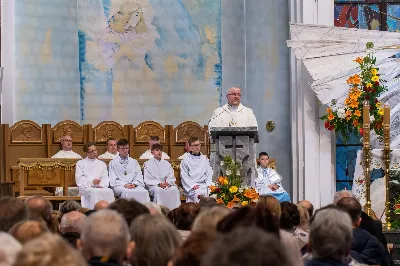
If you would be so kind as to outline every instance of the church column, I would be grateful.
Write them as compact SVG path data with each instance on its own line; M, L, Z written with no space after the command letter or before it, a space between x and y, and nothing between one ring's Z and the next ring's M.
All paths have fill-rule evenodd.
M335 136L325 129L323 122L318 119L324 112L324 108L320 106L319 102L315 94L311 89L309 85L312 79L301 61L295 59L294 55L292 52L290 57L291 79L291 105L292 139L293 195L293 201L295 202L299 200L306 199L312 202L316 208L326 205L331 203L335 189ZM328 25L333 25L334 17L334 8L333 1L319 0L290 0L290 19L292 23L298 23Z
M15 63L14 59L15 49L14 51L15 33L14 29L15 27L15 23L14 0L2 0L1 5L1 66L4 67L3 74L3 79L0 90L1 96L1 123L6 124L14 124L14 109L15 75Z

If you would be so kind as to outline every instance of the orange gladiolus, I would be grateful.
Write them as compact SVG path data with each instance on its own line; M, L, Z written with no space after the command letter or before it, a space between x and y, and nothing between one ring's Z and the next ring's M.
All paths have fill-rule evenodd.
M364 63L363 62L363 58L361 57L359 57L354 60L354 61L360 64Z
M229 208L233 208L236 204L235 202L231 201L227 204L228 209Z
M356 110L354 113L354 115L360 117L361 115L361 114L360 110Z
M219 176L218 181L220 184L223 184L225 179L223 176Z
M353 126L356 127L360 124L359 123L358 120L354 120L356 121L353 121Z
M224 204L224 201L220 198L219 198L216 200L217 204Z
M361 79L359 75L355 74L353 77L353 84L357 84L357 85L361 84Z
M333 113L329 113L327 117L328 120L330 121L334 119L335 118Z
M209 186L209 187L211 191L211 192L215 192L217 188L216 186Z
M358 108L359 104L359 102L358 102L354 100L352 101L351 102L349 106L352 108Z
M232 201L235 202L240 202L240 200L235 194L234 197Z

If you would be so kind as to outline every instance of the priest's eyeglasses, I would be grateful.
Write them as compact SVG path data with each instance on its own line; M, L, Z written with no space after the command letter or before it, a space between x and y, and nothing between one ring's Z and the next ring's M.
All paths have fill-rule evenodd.
M238 96L236 97L240 97L243 95L239 93L238 94L234 93L232 93L227 95L235 97Z

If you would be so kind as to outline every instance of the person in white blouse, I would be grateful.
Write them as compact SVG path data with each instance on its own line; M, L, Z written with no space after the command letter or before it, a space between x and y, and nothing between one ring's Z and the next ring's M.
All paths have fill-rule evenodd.
M87 157L81 160L76 163L76 170L75 177L76 183L79 189L79 193L81 196L81 207L86 208L93 209L96 203L102 200L104 200L110 203L114 201L114 195L113 191L109 187L109 179L108 174L107 167L105 163L97 159L97 150L94 142L89 142L84 145L84 150L86 153Z
M77 153L75 153L72 149L73 144L72 137L68 135L66 135L61 138L61 150L52 156L51 158L57 158L76 159L82 159L82 156Z
M144 188L145 186L141 169L138 162L134 159L129 156L129 143L127 139L122 139L117 142L117 147L119 155L109 162L109 171L110 183L115 195L127 199L134 199L140 202L146 202L150 201L149 192Z
M162 158L162 152L163 148L161 144L154 144L151 149L151 151L154 157L146 162L145 161L144 168L144 181L150 193L153 198L153 202L157 203L159 205L163 205L167 207L171 210L177 208L180 204L180 194L178 189L175 183L176 180L173 169L170 163Z
M117 148L117 140L114 138L109 138L106 143L107 151L98 157L100 159L113 159L119 155Z
M151 149L152 145L161 143L160 142L160 140L158 136L150 136L149 143L149 149L142 154L139 159L149 159L153 158L153 154L151 153ZM166 153L162 152L162 159L170 159L170 158Z
M188 142L190 146L190 153L186 156L185 156L181 162L180 167L181 180L184 192L187 197L187 202L199 202L200 198L204 196L208 196L208 188L212 182L212 176L213 172L208 159L205 155L202 155L200 151L201 145L199 138L195 137L191 137Z

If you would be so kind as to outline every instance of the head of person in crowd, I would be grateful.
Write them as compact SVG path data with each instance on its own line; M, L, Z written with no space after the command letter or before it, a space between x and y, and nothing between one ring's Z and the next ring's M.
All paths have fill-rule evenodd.
M143 205L146 206L151 214L161 214L161 207L157 204L153 202L144 202Z
M131 239L128 226L123 216L112 210L100 210L89 216L85 224L80 238L77 242L78 249L81 249L84 256L89 262L89 264L99 263L102 258L107 258L107 262L113 262L121 264L125 262L125 258L130 258L134 244L130 241Z
M0 200L0 232L7 232L16 224L28 218L28 211L22 200L17 198L9 197L2 197Z
M16 258L20 251L21 251L22 247L21 243L19 242L13 237L9 234L4 232L0 232L0 265L3 266L10 266L14 265Z
M109 202L108 202L104 200L101 200L99 201L95 204L94 209L96 211L104 209L107 209L109 206L110 205Z
M72 247L60 236L56 234L49 233L45 233L25 243L23 249L18 255L14 266L86 266L86 262L80 253Z
M238 227L254 227L259 228L274 235L279 238L280 237L279 228L279 221L278 217L274 216L269 210L261 205L255 207L249 206L244 207L232 212L223 218L217 225L217 231L221 233L227 233L233 230Z
M216 236L207 232L203 231L193 231L184 242L177 250L174 255L172 260L168 264L168 266L200 266L201 260L204 255L216 239Z
M10 229L9 233L17 240L22 244L26 243L26 242L39 236L50 231L46 225L43 221L32 221L26 220L28 221L23 221L15 225Z
M59 228L60 233L64 238L65 239L75 247L76 247L77 243L77 241L80 237L87 219L86 215L76 211L72 211L64 215L63 216L60 223L60 230Z
M178 208L171 211L169 216L168 216L170 219L175 225L179 230L191 230L192 225L200 211L200 204L196 203L193 203L189 202L191 203L185 203L181 204Z
M130 225L133 220L137 217L143 214L147 214L150 213L150 212L147 207L133 199L129 200L121 198L110 204L109 209L114 210L121 214L125 219L128 225Z
M343 197L343 198L336 202L336 207L337 206L342 210L346 212L350 215L350 217L352 220L352 224L354 228L358 228L360 225L362 219L361 218L362 207L358 200L352 197Z
M145 214L135 219L130 226L130 231L133 243L135 243L131 261L131 266L139 266L143 265L152 266L166 266L168 262L172 257L176 250L181 244L182 239L175 227L169 220L161 215L157 215Z
M219 237L209 248L202 259L201 266L207 266L211 265L218 266L238 266L242 265L263 266L287 266L291 265L288 260L283 246L275 234L268 233L261 229L256 227L247 228L245 227L239 227Z
M217 198L211 197L201 197L199 203L201 208L213 207L217 205L218 205L216 199Z
M279 202L274 196L270 195L266 195L264 196L260 196L259 201L258 199L257 205L259 205L263 206L269 210L272 214L278 217L282 216L281 215L281 206Z
M28 218L31 220L35 220L44 221L47 225L50 230L55 233L53 225L53 221L52 217L53 207L50 201L42 196L32 196L25 201L25 205L27 206L28 212Z
M212 235L215 235L216 233L217 228L217 224L226 216L231 213L232 210L222 205L216 205L216 206L209 208L203 209L196 218L193 224L191 231L193 232L198 231L202 231L207 232Z
M330 205L316 211L311 220L309 240L309 247L311 251L313 259L342 261L346 258L350 251L352 243L352 220L348 214L335 206Z
M69 212L73 211L77 211L81 208L80 204L76 201L72 200L69 200L62 202L59 206L58 218L59 222L60 222L63 215Z
M333 204L335 204L341 199L347 197L353 197L353 195L351 191L347 190L340 190L342 191L337 191L334 196L333 200Z
M297 207L299 212L300 218L300 222L298 226L300 228L307 231L309 230L310 219L308 210L305 207L301 206L298 205Z
M280 227L283 229L290 232L295 230L295 227L299 225L300 223L300 214L298 208L295 204L288 202L282 202L281 204L281 208Z
M297 205L300 206L301 206L307 209L310 219L311 218L314 212L314 208L313 204L310 201L304 200L300 201L299 201Z
M168 217L168 215L171 210L167 207L163 205L160 205L161 212L163 216Z

